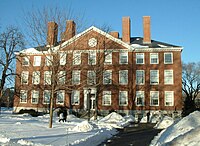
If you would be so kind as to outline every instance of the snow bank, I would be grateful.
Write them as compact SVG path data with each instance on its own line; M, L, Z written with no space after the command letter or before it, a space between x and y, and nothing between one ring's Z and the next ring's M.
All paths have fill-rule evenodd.
M198 111L196 111L185 117L179 121L175 122L170 126L164 130L157 136L153 139L150 146L155 146L168 145L172 146L171 145L185 146L188 142L188 145L193 146L198 146L200 141L198 138L199 136L200 138L200 112Z
M174 122L173 118L166 116L164 116L154 127L154 128L159 129L164 129L168 127L174 123Z
M78 124L77 123L77 127L76 125L72 130L72 131L81 132L87 132L92 130L93 128L93 126L92 125L87 122L89 121L84 121L82 122Z
M5 137L6 136L0 135L0 143L6 143L10 141L10 139Z

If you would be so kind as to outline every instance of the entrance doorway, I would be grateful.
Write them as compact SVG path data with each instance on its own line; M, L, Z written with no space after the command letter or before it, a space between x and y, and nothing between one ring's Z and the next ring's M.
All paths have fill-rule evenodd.
M89 90L88 89L90 88L87 88L85 88L84 91L84 109L86 110L91 109L89 110L94 110L96 105L96 88L91 88L90 87L91 90L89 95Z

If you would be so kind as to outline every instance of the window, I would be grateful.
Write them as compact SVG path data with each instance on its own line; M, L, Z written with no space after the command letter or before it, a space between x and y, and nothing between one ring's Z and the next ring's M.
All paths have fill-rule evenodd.
M20 103L27 103L27 91L25 90L21 90L20 93Z
M40 71L33 71L32 79L32 83L35 84L39 84L40 82Z
M92 85L96 84L96 73L93 71L88 71L87 76L87 83L88 85Z
M157 91L150 91L150 105L153 106L159 106L159 92Z
M76 85L80 84L80 71L78 70L74 70L72 73L72 84Z
M155 85L159 84L159 70L150 70L150 84Z
M111 104L111 91L103 91L103 95L102 104L104 106L110 106Z
M139 106L144 106L144 91L136 91L136 105Z
M31 103L36 104L38 103L39 95L39 91L34 90L33 89L32 94L31 98L32 96Z
M136 84L139 85L143 85L145 82L145 74L144 70L136 70Z
M173 70L164 70L164 83L167 84L173 84Z
M65 65L66 63L67 53L65 52L60 52L59 57L60 55L60 65Z
M73 64L76 65L80 65L81 63L81 52L79 52L75 51L73 54Z
M22 66L29 66L29 57L26 56L22 58Z
M52 85L51 84L51 78L52 72L50 71L44 71L44 84Z
M144 53L136 53L136 64L144 64Z
M60 71L58 75L58 83L61 84L65 84L66 72L64 71Z
M119 84L124 84L122 85L127 84L128 84L128 70L120 70L119 73Z
M128 92L126 91L120 91L119 94L119 104L120 106L124 106L128 105Z
M173 64L173 54L171 53L164 53L164 64Z
M96 63L96 51L90 51L88 57L88 64L91 65L95 65Z
M21 84L28 84L28 82L29 72L27 71L22 71L21 76Z
M112 64L112 52L110 51L106 51L105 54L105 62L103 63L108 64Z
M65 91L63 90L61 90L57 92L57 96L56 103L59 104L64 104Z
M33 66L40 66L41 62L41 56L34 56L34 59Z
M159 62L158 53L150 53L150 64L159 64Z
M43 103L45 104L49 104L50 102L50 98L51 94L50 90L44 90L43 99Z
M128 64L128 52L120 52L120 62L119 60L120 64Z
M80 91L76 90L74 90L72 91L71 100L71 104L74 105L79 105L80 97Z
M46 56L45 61L45 65L47 66L51 66L52 65L53 57L54 56Z
M103 84L112 84L112 70L105 70L105 72L103 74Z
M174 92L172 91L165 91L165 106L173 106L174 104Z

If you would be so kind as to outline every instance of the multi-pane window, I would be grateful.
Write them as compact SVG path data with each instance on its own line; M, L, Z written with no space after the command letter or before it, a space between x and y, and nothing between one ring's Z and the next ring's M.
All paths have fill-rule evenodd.
M119 104L120 106L124 106L128 105L128 92L126 91L120 91L119 94Z
M72 73L72 84L76 85L80 84L80 71L78 70L74 70Z
M128 84L128 70L120 70L119 73L119 84Z
M119 59L120 64L128 64L128 52L120 52L120 61Z
M51 94L50 90L44 90L43 97L43 103L45 104L49 104L50 102L50 98Z
M33 90L32 89L31 102L31 103L36 104L38 103L39 95L39 91Z
M25 66L29 66L29 57L26 56L22 58L22 65Z
M164 64L173 64L173 53L164 53Z
M139 106L144 106L144 91L136 91L136 105Z
M144 70L136 70L136 84L139 85L143 85L145 82L145 74Z
M165 91L165 106L173 106L174 104L174 92L172 91Z
M158 64L159 62L158 53L150 53L150 64Z
M107 64L112 64L112 52L111 51L107 51L103 54L105 54L105 59L104 63Z
M91 65L95 65L96 63L96 51L90 51L88 57L88 64Z
M60 61L60 65L65 65L66 63L67 53L65 52L61 52L59 53Z
M61 84L65 84L66 72L67 71L60 71L58 75L58 83Z
M59 104L64 104L65 91L64 90L61 90L57 91L57 96L56 103Z
M39 84L40 82L40 71L33 71L32 78L32 83L35 84Z
M150 70L150 84L155 85L159 84L159 70Z
M144 64L144 53L136 53L136 64Z
M27 71L22 71L21 76L21 84L28 84L28 82L29 72Z
M34 59L33 66L40 66L41 62L41 56L34 56Z
M80 52L76 51L73 53L73 64L76 65L80 65L81 63L81 52L79 51Z
M103 84L112 84L112 70L105 70L105 72L103 74Z
M25 90L21 90L20 93L20 103L27 103L27 91Z
M80 91L76 90L73 90L71 96L71 104L74 105L79 105L80 99Z
M110 106L111 104L111 91L103 91L103 95L102 104L104 106Z
M45 65L47 66L51 66L52 65L53 57L54 56L46 56L45 61Z
M150 91L150 105L153 106L159 106L159 91Z
M44 71L44 84L51 85L51 79L52 71Z
M96 75L95 71L88 71L87 76L87 83L88 85L92 85L96 84Z
M173 84L173 70L164 70L164 84Z

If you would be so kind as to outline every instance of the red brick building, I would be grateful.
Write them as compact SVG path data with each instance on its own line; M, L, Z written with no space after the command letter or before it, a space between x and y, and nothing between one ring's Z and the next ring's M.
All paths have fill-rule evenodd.
M129 17L123 17L122 22L122 37L120 38L118 32L105 32L93 26L76 35L76 24L72 21L67 21L66 30L63 34L63 39L59 43L57 40L58 31L56 22L48 22L47 46L27 49L20 52L16 53L17 61L17 66L16 73L20 75L16 77L16 92L19 94L15 96L14 107L15 113L22 109L34 109L38 111L43 111L48 110L49 102L51 95L51 86L57 79L56 84L62 82L63 86L59 86L56 90L54 107L64 106L77 111L87 109L89 104L92 110L97 106L99 112L103 113L107 113L111 110L115 110L119 112L137 114L145 113L149 111L161 111L165 113L173 113L175 110L181 113L182 105L182 70L181 57L182 47L169 44L157 41L151 39L150 20L150 16L143 16L143 25L144 37L131 37L131 25ZM60 57L57 61L59 64L58 70L62 77L58 78L54 78L49 68L52 64L49 60L56 62L55 56L51 55L49 50L58 53ZM87 95L90 95L89 100Z

